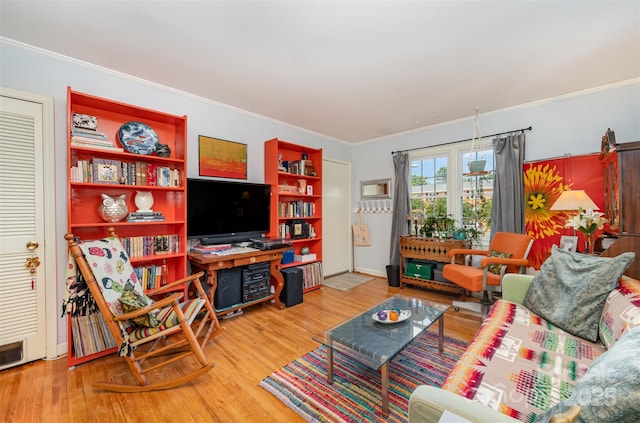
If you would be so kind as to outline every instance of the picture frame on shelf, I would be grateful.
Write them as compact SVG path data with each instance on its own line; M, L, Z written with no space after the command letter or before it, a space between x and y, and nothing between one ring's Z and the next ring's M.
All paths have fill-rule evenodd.
M566 251L575 252L577 251L578 237L576 236L561 236L559 246L559 248Z
M292 235L295 239L296 237L298 238L302 237L303 230L303 226L302 222L294 222L292 226Z
M93 160L93 183L115 184L119 184L122 173L121 161L115 160L107 160L95 158Z
M247 179L247 144L199 135L199 176L205 176L238 179Z

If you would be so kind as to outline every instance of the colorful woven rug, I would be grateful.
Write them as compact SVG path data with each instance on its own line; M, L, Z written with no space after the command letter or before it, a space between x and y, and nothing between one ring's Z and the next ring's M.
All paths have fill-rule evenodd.
M340 353L334 353L334 385L327 384L326 361L326 347L322 346L294 361L262 380L259 385L274 395L308 422L407 422L408 397L419 384L442 386L446 377L466 348L467 342L445 336L444 353L438 352L438 338L436 333L425 331L392 360L389 369L389 391L390 413L386 417L381 414L380 373Z

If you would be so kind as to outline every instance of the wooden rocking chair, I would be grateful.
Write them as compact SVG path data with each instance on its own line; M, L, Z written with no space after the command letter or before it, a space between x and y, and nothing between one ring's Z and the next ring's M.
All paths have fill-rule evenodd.
M119 355L124 357L138 384L122 384L107 382L94 383L95 388L118 392L139 392L169 389L182 385L204 374L213 368L214 364L208 363L202 349L215 331L216 336L220 331L220 326L214 310L200 282L202 272L165 285L145 294L134 272L130 261L113 228L109 228L110 237L93 241L76 242L72 233L65 234L70 253L86 282L92 296L119 348ZM145 374L193 355L198 363L196 369L178 377L153 383L148 382ZM171 293L178 285L195 284L198 297L193 299L184 299L182 293ZM192 325L201 311L205 314L194 332ZM157 301L150 298L161 294L169 295Z

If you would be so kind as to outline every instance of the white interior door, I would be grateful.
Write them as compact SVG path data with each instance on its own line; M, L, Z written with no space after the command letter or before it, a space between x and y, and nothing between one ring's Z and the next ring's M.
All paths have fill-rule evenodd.
M351 213L350 208L351 188L351 169L349 163L328 159L323 159L323 196L322 211L323 223L322 228L323 250L323 275L327 277L337 274L351 271L352 250L351 245Z
M45 256L43 174L43 104L19 99L6 95L6 90L2 90L0 98L0 177L0 369L43 358L47 352L45 301ZM24 265L36 256L40 264L31 271ZM33 252L28 248L28 244L34 247Z

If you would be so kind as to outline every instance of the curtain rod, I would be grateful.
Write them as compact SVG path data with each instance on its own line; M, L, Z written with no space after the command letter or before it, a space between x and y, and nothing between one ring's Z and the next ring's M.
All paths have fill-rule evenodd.
M469 141L470 141L474 138L465 139L461 140L448 142L427 147L418 147L404 150L394 151L391 152L392 155L398 153L419 150L426 148L440 146ZM529 127L508 131L483 136L480 138L489 138L501 135L508 134L516 132L520 132L528 131L532 130L532 126Z

